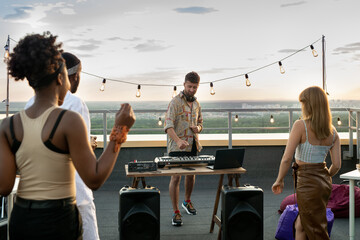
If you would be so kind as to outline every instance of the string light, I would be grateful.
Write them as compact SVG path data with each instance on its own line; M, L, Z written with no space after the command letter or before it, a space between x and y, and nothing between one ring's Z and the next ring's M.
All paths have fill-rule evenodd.
M104 91L105 89L106 79L104 78L101 85L100 90L100 91Z
M249 87L251 86L251 83L248 78L248 74L245 74L246 82L246 86Z
M312 51L313 56L316 57L318 56L318 54L316 50L314 49L313 45L310 45L310 47Z
M339 126L343 124L342 123L340 117L337 118L337 123Z
M141 85L138 85L136 95L136 96L138 99L141 95L140 88L141 90Z
M274 123L274 119L272 114L270 117L270 123Z
M162 126L162 122L161 117L159 117L158 124L160 126Z
M215 91L213 87L213 83L211 81L210 83L210 93L211 95L215 95Z
M285 70L282 65L281 61L279 61L278 63L279 65L281 75L282 74L286 73L285 72Z
M234 121L237 122L238 122L239 118L238 115L235 115L235 117Z
M250 74L259 71L272 65L276 64L280 65L281 62L299 53L303 52L306 48L310 47L314 56L314 57L318 56L317 52L314 49L313 45L321 40L323 38L320 38L312 43L300 49L295 51L287 56L277 61L268 64L250 71L246 74L241 73L241 74L231 76L207 82L202 82L199 84L204 84L213 83L217 82L224 81L240 77L245 75L246 81L246 86L250 87L251 83L248 78L248 74ZM108 81L113 81L126 84L136 85L138 85L132 82L117 79L113 79L107 78ZM164 84L143 84L141 85L152 86L163 87L168 86L172 86L174 85ZM103 78L104 77L100 76L82 71L83 74L85 74L99 78Z
M5 48L4 59L5 62L7 62L9 58L9 46L7 43L4 48Z
M177 94L177 88L178 87L174 86L173 91L172 98L174 98Z

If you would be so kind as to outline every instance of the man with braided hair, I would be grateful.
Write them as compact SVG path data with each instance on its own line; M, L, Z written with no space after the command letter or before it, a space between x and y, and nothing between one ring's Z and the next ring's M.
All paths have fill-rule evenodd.
M88 136L90 136L91 123L90 120L88 107L86 105L83 100L72 94L77 92L80 81L80 75L82 67L81 62L76 56L72 54L64 51L61 55L65 62L67 70L70 83L70 89L67 93L61 108L71 110L80 114L84 120L87 127ZM98 240L99 238L97 222L96 213L93 194L92 190L88 188L80 177L77 171L75 176L76 188L76 199L77 205L81 215L83 224L83 240ZM34 96L28 102L25 107L25 109L31 106L34 102ZM95 149L96 142L91 142L93 149Z

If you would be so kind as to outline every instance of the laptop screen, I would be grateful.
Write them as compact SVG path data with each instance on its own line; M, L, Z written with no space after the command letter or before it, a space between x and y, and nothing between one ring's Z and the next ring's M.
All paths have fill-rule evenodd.
M245 149L241 148L236 148L238 149L221 149L216 151L215 158L214 168L212 169L218 169L237 168L242 167L243 162L244 158Z

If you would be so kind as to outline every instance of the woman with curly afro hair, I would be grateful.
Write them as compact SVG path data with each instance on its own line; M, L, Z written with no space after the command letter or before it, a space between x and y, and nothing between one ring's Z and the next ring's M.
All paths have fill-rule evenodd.
M96 158L89 143L85 124L80 115L74 112L59 108L70 86L64 61L61 56L61 43L56 43L56 37L47 32L43 34L34 34L28 35L21 39L10 56L8 67L10 73L16 81L27 79L30 86L35 90L35 102L31 107L3 120L0 126L0 195L6 196L12 191L17 171L21 174L16 198L9 225L10 239L82 239L81 217L77 211L75 196L75 168L88 187L94 190L99 188L106 180L111 173L117 159L121 143L125 142L127 133L136 120L130 104L123 104L117 113L110 142L98 160Z

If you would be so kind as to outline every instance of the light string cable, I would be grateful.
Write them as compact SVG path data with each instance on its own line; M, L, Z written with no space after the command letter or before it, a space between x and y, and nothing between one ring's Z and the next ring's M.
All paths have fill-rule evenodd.
M273 65L283 61L295 55L309 47L313 46L313 45L318 42L323 38L319 38L319 39L308 45L302 48L283 58L279 60L263 66L250 71L249 72L236 75L224 78L214 80L205 82L200 82L200 84L206 84L223 81L243 76L256 72ZM165 87L182 86L181 84L177 85L171 84L160 84L140 83L136 83L128 81L118 79L108 78L88 72L83 71L81 72L87 75L102 79L106 79L108 81L120 82L121 83L133 85L150 86L161 86Z

